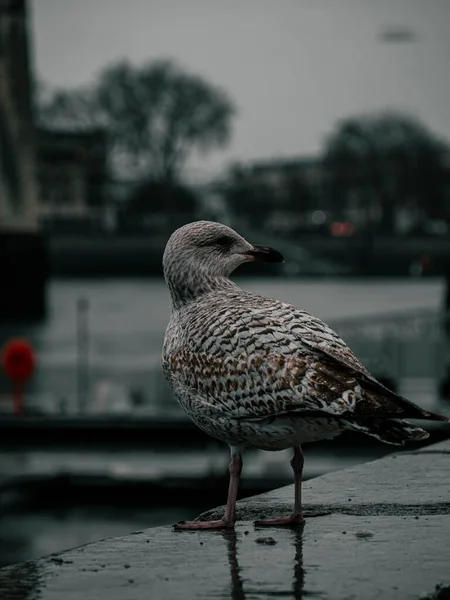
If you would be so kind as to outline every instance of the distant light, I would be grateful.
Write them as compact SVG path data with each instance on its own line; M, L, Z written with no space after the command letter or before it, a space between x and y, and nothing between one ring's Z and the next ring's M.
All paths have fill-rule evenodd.
M353 235L355 231L354 223L349 222L333 222L331 225L331 232L332 236L337 237L349 237Z
M327 218L326 214L324 211L320 210L315 210L311 217L313 224L317 225L321 225L325 223Z

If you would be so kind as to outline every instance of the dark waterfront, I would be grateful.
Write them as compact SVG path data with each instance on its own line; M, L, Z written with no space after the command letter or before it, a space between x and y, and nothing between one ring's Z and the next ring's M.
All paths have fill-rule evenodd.
M48 292L50 318L41 325L23 329L23 333L35 339L39 354L38 371L27 398L27 406L33 415L39 406L51 418L79 418L77 327L77 302L81 297L88 301L89 360L86 372L88 384L84 413L92 419L137 419L141 427L140 435L117 433L116 442L112 444L114 421L100 434L90 435L88 446L83 448L78 434L32 433L9 436L0 456L0 473L3 478L22 474L28 493L16 496L3 492L3 515L0 520L1 564L8 564L111 536L191 518L212 505L222 503L227 487L228 450L224 444L182 437L178 441L161 433L155 438L156 429L149 429L147 440L143 422L156 423L161 419L183 418L160 373L159 359L164 331L170 313L166 290L161 280L101 280L52 280ZM389 326L392 346L392 322L401 334L404 315L413 314L424 325L421 310L439 314L443 302L444 282L440 279L337 280L240 279L239 284L243 287L292 302L350 333L362 323L376 323L376 332L361 344L368 360L383 353L386 345L382 332ZM448 404L438 399L437 389L439 368L428 369L423 360L423 347L437 356L436 338L419 332L421 348L396 365L389 360L392 375L405 396L435 410L448 411ZM305 478L309 478L377 458L393 448L363 440L364 446L352 446L338 441L326 447L307 446ZM288 453L248 452L245 457L245 471L241 495L246 496L292 482ZM2 411L11 412L5 381ZM36 476L43 480L39 487L29 481ZM137 389L141 392L141 402L135 403ZM446 365L442 355L441 371Z

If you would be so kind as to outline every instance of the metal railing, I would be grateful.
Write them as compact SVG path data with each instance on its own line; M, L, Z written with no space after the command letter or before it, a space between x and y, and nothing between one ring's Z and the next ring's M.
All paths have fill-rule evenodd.
M449 341L446 334L447 316L435 310L423 309L396 313L376 315L336 321L332 324L334 328L366 366L376 374L386 376L398 381L406 377L439 379L447 367Z

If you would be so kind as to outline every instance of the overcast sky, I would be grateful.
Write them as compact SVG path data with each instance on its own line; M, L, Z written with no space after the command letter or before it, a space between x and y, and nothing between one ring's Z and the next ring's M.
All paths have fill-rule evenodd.
M52 85L71 86L92 81L99 70L109 62L124 58L136 63L163 57L171 57L190 70L225 88L233 98L238 108L232 140L228 148L192 162L193 167L206 171L216 170L230 161L313 154L319 151L325 138L339 118L357 113L389 108L404 109L418 116L434 130L450 140L450 0L75 0L29 0L32 11L31 27L35 69L38 76ZM390 26L399 26L415 33L416 40L406 43L381 43L380 34Z

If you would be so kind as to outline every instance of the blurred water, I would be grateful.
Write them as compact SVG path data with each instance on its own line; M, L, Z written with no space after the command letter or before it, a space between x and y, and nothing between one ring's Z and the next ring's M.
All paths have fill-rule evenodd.
M76 333L76 303L78 298L83 297L89 300L89 325L93 334L128 336L132 341L133 335L148 334L149 345L146 349L149 354L159 356L161 342L170 314L170 299L163 279L135 280L114 279L110 280L54 280L50 282L48 293L49 305L49 317L46 323L35 330L46 339L55 341L73 338ZM370 279L308 280L265 278L261 279L237 279L238 284L245 289L283 300L305 309L325 320L330 320L421 308L437 308L442 304L445 283L440 279Z

